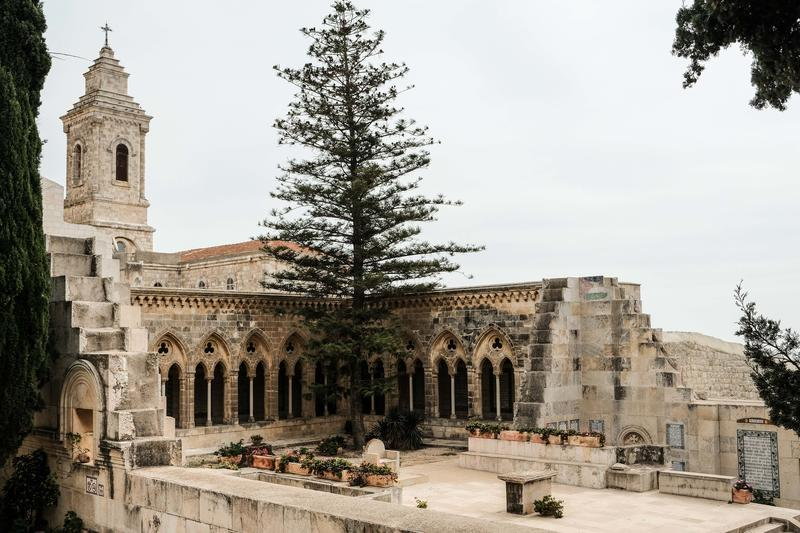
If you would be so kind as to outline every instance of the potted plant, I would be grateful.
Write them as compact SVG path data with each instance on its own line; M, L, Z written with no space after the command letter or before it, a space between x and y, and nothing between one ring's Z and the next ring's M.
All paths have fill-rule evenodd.
M271 446L267 445L263 445L256 447L252 447L248 449L249 462L253 467L258 468L271 470L275 470L275 456L273 455Z
M483 424L477 421L473 421L466 424L465 429L471 436L476 437L480 437L483 429Z
M317 454L327 456L333 456L338 455L345 442L345 438L340 435L335 435L324 438L320 441L315 450Z
M589 447L603 447L605 442L605 438L602 433L594 432L586 432L581 434L580 439L581 445Z
M732 501L735 503L746 504L752 502L754 487L744 480L739 479L733 484L732 491Z
M299 475L307 476L311 475L311 470L302 464L305 463L307 466L314 458L313 454L309 452L306 448L301 448L300 451L295 450L287 454L282 454L278 462L277 468L279 472L284 472Z
M377 465L369 463L363 463L358 466L351 469L349 483L352 486L361 486L390 487L397 481L397 475L388 465Z
M576 430L567 430L565 436L567 445L580 446L581 444L581 437Z
M72 458L76 461L83 464L89 463L91 459L88 449L80 447L79 444L82 439L82 434L69 432L65 435L68 440L70 445Z
M308 468L318 477L333 481L345 481L349 479L349 471L354 467L352 463L343 459L337 458L324 460L312 460L303 465Z
M539 428L534 428L529 432L530 436L530 442L538 444L547 444L547 439L543 437L542 432L543 430Z
M219 458L220 463L237 466L242 463L242 458L246 450L243 440L240 439L238 442L231 442L227 445L222 445L218 450L214 452Z
M499 439L507 441L519 441L522 435L519 431L515 430L502 430L499 434Z

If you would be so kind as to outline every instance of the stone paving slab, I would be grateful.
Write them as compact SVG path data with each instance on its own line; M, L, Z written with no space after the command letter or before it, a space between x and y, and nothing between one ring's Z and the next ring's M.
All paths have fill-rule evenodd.
M459 468L455 459L400 468L401 474L421 473L428 476L429 482L404 488L403 505L414 506L416 497L428 501L428 509L499 522L498 530L510 524L543 529L556 532L631 532L664 533L668 532L701 533L729 531L738 525L748 524L767 516L792 517L800 515L800 510L796 510L755 504L741 505L690 497L662 494L657 491L637 493L613 489L594 489L556 484L552 488L553 497L564 500L565 517L560 519L547 518L536 515L524 516L512 515L505 512L505 483L497 479L494 473Z

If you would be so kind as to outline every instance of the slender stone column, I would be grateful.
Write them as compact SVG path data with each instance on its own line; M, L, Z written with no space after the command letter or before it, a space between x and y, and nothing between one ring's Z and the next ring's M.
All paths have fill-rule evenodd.
M414 408L414 401L413 378L413 374L409 373L408 375L409 393L409 411L412 411Z
M184 393L182 396L182 403L181 405L185 414L183 421L182 427L187 428L194 428L196 422L194 418L195 406L195 399L194 395L195 391L195 373L187 371L185 380Z
M500 391L500 375L495 373L496 395L496 418L499 422L501 419L501 415L500 400L501 396Z
M293 380L294 376L289 374L288 379L288 413L287 418L292 418L293 414Z
M206 378L207 386L207 411L206 426L212 426L212 382L213 378Z
M254 422L254 404L253 406L254 398L254 377L249 377L249 415L248 422Z
M327 397L327 390L328 378L323 369L323 383L325 386L325 394L323 398L324 414L327 417L329 414L328 404Z
M450 393L451 413L450 418L455 420L456 416L456 411L455 404L456 406L455 395L455 376L450 375L450 379L451 389Z
M166 391L166 387L167 379L162 376L161 379L161 395L160 400L162 409L167 410L168 408L167 404Z

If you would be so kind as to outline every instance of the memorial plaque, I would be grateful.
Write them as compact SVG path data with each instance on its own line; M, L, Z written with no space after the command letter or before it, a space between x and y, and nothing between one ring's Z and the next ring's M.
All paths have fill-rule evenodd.
M672 461L671 464L671 469L675 471L685 471L686 465L687 464L683 461Z
M773 497L780 497L780 488L778 464L777 433L768 431L737 430L738 473L740 478L748 482L757 490L761 491Z
M682 449L685 447L684 442L684 425L679 423L672 424L671 422L666 425L666 435L667 445L673 448Z
M590 420L589 423L589 431L592 432L600 433L604 433L604 421L602 420Z
M580 423L579 419L569 420L569 429L572 430L577 431L575 432L580 431Z
M98 488L97 478L90 476L86 476L86 493L91 494L98 494L97 488Z

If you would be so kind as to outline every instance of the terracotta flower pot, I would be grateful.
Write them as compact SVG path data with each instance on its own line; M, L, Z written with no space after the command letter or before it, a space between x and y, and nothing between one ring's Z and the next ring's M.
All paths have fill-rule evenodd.
M496 435L490 432L482 432L480 436L481 438L490 439L495 439L496 437Z
M330 471L326 471L321 474L317 474L316 476L326 480L335 481L349 481L350 477L350 474L348 470L344 470L338 475L335 473Z
M391 475L382 475L372 474L366 476L367 485L377 487L388 487L393 486L394 482Z
M89 463L91 459L88 453L84 452L80 453L76 455L76 460L81 463L86 464L84 463Z
M474 430L470 430L469 434L474 437L480 437L481 435L480 431L478 430L472 429Z
M271 456L253 455L251 458L251 463L253 467L261 469L274 470L275 468L275 456Z
M576 435L571 435L567 437L567 444L569 445L578 446L582 445L581 438L580 436Z
M562 443L561 436L559 435L549 435L547 440L549 444L560 444Z
M751 502L753 498L753 494L751 491L744 489L732 489L732 499L734 503L747 504Z
M537 433L533 433L530 437L530 442L538 444L544 444L546 443L545 439L543 439L541 435Z
M286 464L285 472L298 475L308 476L312 474L309 469L302 467L301 463L291 462Z

